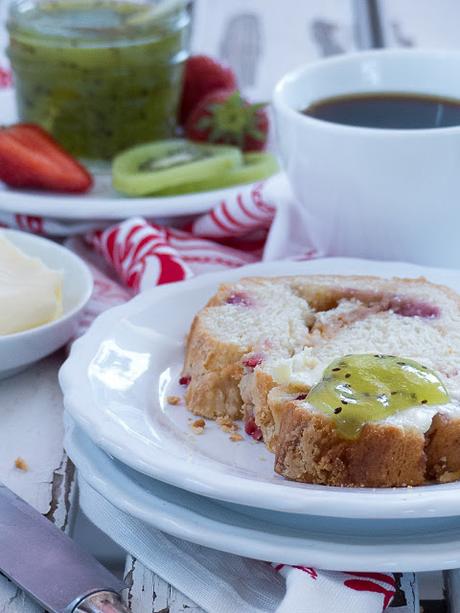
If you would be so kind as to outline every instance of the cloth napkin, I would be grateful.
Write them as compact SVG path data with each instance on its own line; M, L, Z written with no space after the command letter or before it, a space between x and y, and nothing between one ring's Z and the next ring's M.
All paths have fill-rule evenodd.
M397 613L418 613L418 591L415 575L411 573L400 574L355 572L328 572L302 566L293 567L280 564L271 564L221 552L177 539L152 528L116 508L92 488L80 474L79 479L80 505L83 511L94 524L135 557L145 566L174 586L207 612L214 613L368 613L381 612L385 606L392 602L388 610Z

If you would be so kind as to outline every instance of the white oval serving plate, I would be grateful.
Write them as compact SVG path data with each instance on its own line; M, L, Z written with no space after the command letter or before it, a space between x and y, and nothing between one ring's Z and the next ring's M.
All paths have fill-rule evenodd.
M339 258L331 258L300 262L281 262L257 264L234 270L206 275L181 283L164 286L149 291L99 317L86 335L74 343L70 356L62 368L60 378L66 409L96 444L121 461L148 475L190 491L219 500L260 508L303 514L355 518L390 518L443 517L460 515L460 483L440 484L414 488L386 489L337 488L289 482L273 473L273 457L262 444L248 439L235 443L210 420L202 437L193 434L190 426L191 414L182 406L169 406L166 399L170 395L184 394L178 383L183 357L184 339L195 313L204 305L220 283L252 275L278 275L319 273L342 274L371 274L383 276L417 277L421 275L460 291L460 272L426 268L408 264Z
M63 275L63 315L56 320L41 326L17 333L0 336L0 378L12 375L56 350L65 344L72 338L76 331L80 314L90 298L93 287L92 275L84 262L75 254L62 246L47 239L19 231L3 229L0 231L16 246L29 256L38 258L51 269L61 271Z
M429 520L400 520L392 521L340 520L319 517L297 516L288 524L282 520L291 515L283 513L257 514L249 516L237 505L224 506L210 499L190 493L145 476L112 459L97 447L71 420L66 419L65 448L78 470L81 508L94 523L104 529L107 525L107 515L104 506L106 500L120 510L152 527L182 539L212 548L247 557L284 563L312 566L332 570L351 570L415 572L456 568L460 565L460 518Z
M8 189L5 185L0 182L0 211L29 215L34 215L64 220L97 221L124 219L129 216L164 217L168 218L173 217L199 214L207 212L222 201L239 193L251 190L251 184L219 190L171 197L160 197L126 198L117 193L111 186L111 171L101 169L94 172L95 185L88 194L78 195L69 195ZM17 121L15 100L13 90L0 91L0 125L6 125Z

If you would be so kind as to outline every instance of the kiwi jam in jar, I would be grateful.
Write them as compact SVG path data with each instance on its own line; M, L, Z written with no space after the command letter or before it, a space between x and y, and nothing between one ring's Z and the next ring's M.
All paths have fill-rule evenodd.
M188 54L190 15L187 0L13 0L8 19L9 41L8 53L13 70L19 116L22 121L39 124L51 133L69 151L76 156L90 160L108 160L124 149L143 142L172 136L176 128L176 113L180 95L183 66Z

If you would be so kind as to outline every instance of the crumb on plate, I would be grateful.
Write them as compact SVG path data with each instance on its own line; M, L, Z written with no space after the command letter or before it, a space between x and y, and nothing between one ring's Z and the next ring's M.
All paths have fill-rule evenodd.
M172 395L173 396L168 396L167 399L168 404L172 405L176 405L180 404L181 400L182 399L178 396Z
M459 480L460 478L460 471L447 471L440 475L439 480L440 483L448 483Z
M206 425L206 423L204 419L200 418L194 421L191 425L192 429L193 430L195 434L202 434Z
M29 468L27 462L21 457L17 457L14 463L15 467L16 468L20 470L25 472L28 471Z
M241 441L243 440L243 436L237 433L236 433L234 434L233 434L229 437L232 442L236 442Z
M216 421L222 431L228 433L233 433L237 431L239 427L233 420L230 416L227 415L223 416L217 417Z

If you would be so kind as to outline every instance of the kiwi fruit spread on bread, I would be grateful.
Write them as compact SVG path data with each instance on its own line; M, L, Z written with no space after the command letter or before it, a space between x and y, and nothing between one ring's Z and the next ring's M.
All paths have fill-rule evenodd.
M365 423L382 419L401 411L419 405L434 406L447 404L449 398L446 388L434 371L413 360L392 355L374 354L346 355L332 362L323 373L323 377L309 392L306 399L313 407L331 416L335 423L337 429L345 438L356 438Z
M246 433L254 439L262 441L275 456L274 470L285 478L301 482L340 486L394 487L460 480L460 297L450 289L419 279L388 279L360 276L313 275L272 278L246 278L232 284L224 284L195 317L188 337L182 376L187 382L186 406L195 414L212 419L223 417L244 420Z

